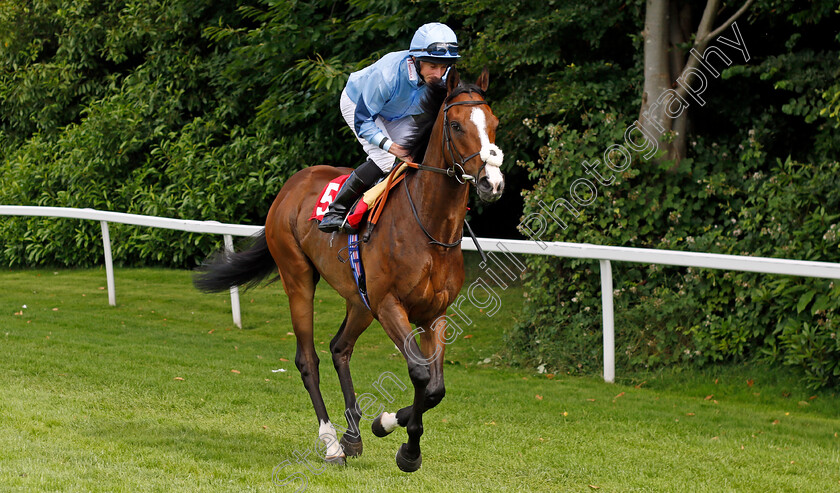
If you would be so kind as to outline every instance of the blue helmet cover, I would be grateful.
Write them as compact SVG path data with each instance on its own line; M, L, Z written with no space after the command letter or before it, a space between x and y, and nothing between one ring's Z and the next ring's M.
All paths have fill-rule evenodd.
M409 49L411 54L422 60L432 60L441 63L454 63L461 57L458 55L454 55L447 51L444 55L433 55L427 52L425 48L434 43L453 43L457 44L457 37L454 31L445 24L435 22L426 24L417 29L411 41Z

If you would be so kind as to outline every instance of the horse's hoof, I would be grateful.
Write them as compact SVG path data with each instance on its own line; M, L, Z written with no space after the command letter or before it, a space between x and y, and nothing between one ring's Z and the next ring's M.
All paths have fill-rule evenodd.
M357 442L352 442L348 441L346 434L341 437L340 444L344 452L347 457L357 457L362 455L363 448L363 444L361 440Z
M346 461L344 456L338 455L340 456L329 457L325 457L324 461L329 464L340 466L346 465Z
M404 472L414 472L421 467L422 459L422 454L420 454L414 459L410 459L406 456L405 451L407 444L402 444L396 455L396 462L400 470Z
M382 420L383 413L382 413L376 417L372 423L371 427L374 435L381 438L387 436L394 430L388 431L383 427L381 420Z

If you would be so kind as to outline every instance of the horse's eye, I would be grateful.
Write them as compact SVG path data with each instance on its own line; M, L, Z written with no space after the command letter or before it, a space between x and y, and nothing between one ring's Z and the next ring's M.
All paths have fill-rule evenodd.
M450 123L450 125L453 130L461 132L461 127L459 123L454 121Z

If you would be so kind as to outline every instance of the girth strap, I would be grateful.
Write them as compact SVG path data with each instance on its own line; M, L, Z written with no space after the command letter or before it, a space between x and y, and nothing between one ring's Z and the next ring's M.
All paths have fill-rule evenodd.
M366 278L360 254L360 242L357 234L350 234L348 237L348 255L356 284L361 297L368 309L370 309L370 305L367 292L366 283Z

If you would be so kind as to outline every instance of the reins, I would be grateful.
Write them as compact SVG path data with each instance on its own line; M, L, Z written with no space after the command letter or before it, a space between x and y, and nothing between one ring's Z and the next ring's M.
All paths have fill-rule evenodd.
M464 184L468 182L475 184L475 177L466 173L462 165L454 164L451 168L445 169L428 166L403 160L403 163L410 167L418 170L436 172L434 173L443 174L449 177L454 178L461 184ZM480 153L477 153L470 156L471 158ZM460 176L458 172L456 168L460 168Z
M423 225L415 206L408 186L407 179L404 179L403 182L410 207L417 223L426 236L430 240L429 244L441 246L447 248L455 247L461 243L461 239L451 243L440 242L433 237ZM487 263L487 258L465 217L464 224L469 235L472 239L475 245L477 250L481 257L483 262ZM368 235L373 225L372 224L366 233L366 239ZM463 231L462 229L461 237L463 238ZM402 178L406 175L401 175L400 178Z
M430 244L442 246L447 248L451 248L461 243L461 239L451 243L444 243L437 240L429 233L422 223L411 196L407 182L407 180L403 180L410 207L417 222L421 229L430 241Z

